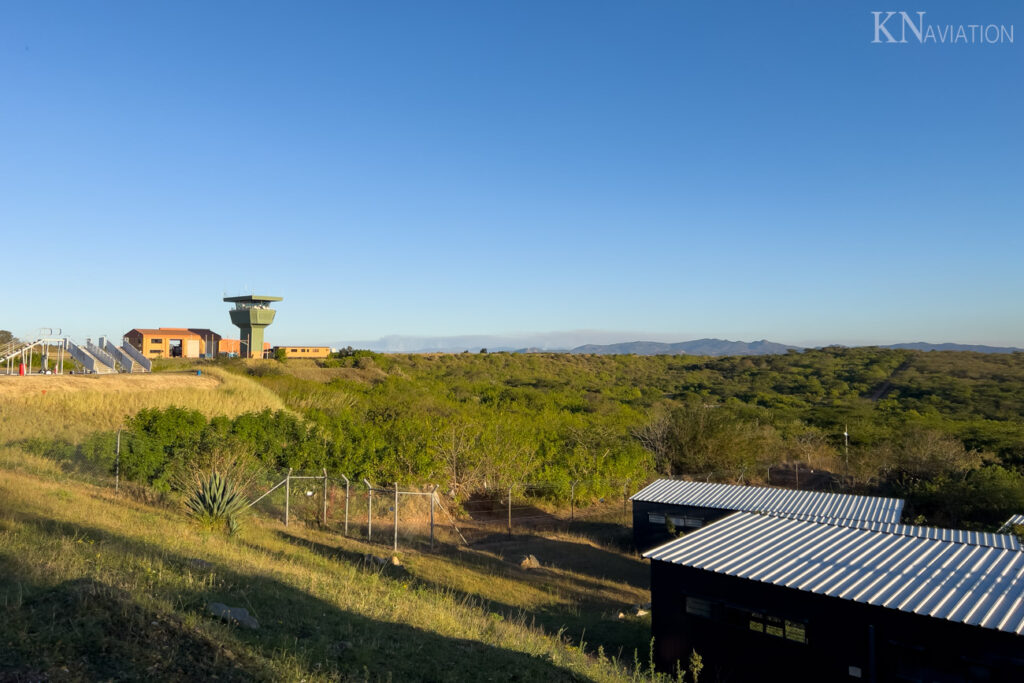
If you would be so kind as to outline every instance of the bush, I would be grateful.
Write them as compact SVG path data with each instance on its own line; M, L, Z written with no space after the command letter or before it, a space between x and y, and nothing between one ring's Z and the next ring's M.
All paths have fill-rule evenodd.
M228 533L233 534L238 530L240 517L247 509L247 502L233 483L215 471L206 480L200 480L191 492L185 502L190 514L204 524L212 526L222 522L226 524Z

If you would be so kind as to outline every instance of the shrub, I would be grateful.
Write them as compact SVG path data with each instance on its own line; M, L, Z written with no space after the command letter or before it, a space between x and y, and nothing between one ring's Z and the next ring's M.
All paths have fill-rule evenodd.
M233 535L238 529L240 516L247 510L247 502L232 482L214 471L206 480L200 480L191 492L185 502L190 514L205 525L213 526L222 522L226 523L228 532Z

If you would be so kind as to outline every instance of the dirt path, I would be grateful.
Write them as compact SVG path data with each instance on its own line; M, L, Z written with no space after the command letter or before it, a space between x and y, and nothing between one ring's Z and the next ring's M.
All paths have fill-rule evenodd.
M892 379L901 372L907 369L912 362L909 358L895 368L888 378L871 389L864 397L870 400L877 401L883 399L888 396L892 389Z

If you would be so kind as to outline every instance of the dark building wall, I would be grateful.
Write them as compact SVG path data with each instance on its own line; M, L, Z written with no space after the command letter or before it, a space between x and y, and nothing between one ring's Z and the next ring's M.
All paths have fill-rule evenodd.
M696 650L702 656L706 668L702 679L734 681L761 680L823 681L852 681L851 666L863 681L1024 681L1024 637L1002 632L791 589L654 560L652 564L652 634L655 640L655 662L662 671L674 671L679 659L684 671L691 651Z
M634 544L638 551L643 552L669 541L681 533L686 533L734 512L734 510L675 505L664 503L653 503L641 501L633 501L633 522ZM673 535L665 521L670 518L675 519L674 527L677 535Z

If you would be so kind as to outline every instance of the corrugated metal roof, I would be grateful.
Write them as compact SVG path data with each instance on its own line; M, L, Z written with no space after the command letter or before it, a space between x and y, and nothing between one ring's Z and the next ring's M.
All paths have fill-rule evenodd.
M873 531L974 545L1015 550L1021 550L1022 546L1019 539L1011 534L983 532L913 525L882 523L862 520L849 520L824 518L801 515L780 515L811 522L846 526Z
M1006 532L1010 531L1013 526L1024 525L1024 514L1018 514L1010 517L999 530L999 532Z
M834 597L1024 635L1024 552L956 542L864 530L849 526L823 524L779 516L739 512L645 553L643 557Z
M904 501L899 499L763 487L661 479L652 483L630 498L637 501L754 512L767 512L804 515L826 519L853 519L895 524L899 522Z

